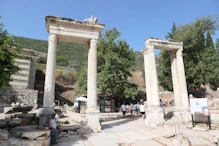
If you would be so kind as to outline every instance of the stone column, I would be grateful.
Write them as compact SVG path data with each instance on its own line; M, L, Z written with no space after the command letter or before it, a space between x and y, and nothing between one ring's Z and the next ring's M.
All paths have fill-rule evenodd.
M87 112L86 110L87 116L88 126L95 131L100 131L101 129L99 121L99 113L100 113L98 108L97 107L97 40L93 39L91 39L90 42L90 47L88 53L88 71L87 88L87 94L88 98L87 107Z
M157 75L155 59L154 50L154 46L147 46L143 51L144 56L145 74L146 85L147 97L147 103L146 114L146 118L145 123L150 125L155 126L160 125L164 123L164 117L162 109L160 107L159 101L158 88Z
M188 94L186 80L184 66L182 54L183 49L179 49L176 54L177 56L177 68L178 74L179 88L181 100L181 105L184 107L189 107L188 96Z
M189 107L188 94L186 80L184 66L182 54L183 49L179 49L178 51L177 49L176 58L177 69L178 77L178 83L180 99L180 106L176 107L178 108L174 110L175 117L179 117L177 118L181 120L177 122L181 122L186 123L191 119L191 117L189 113Z
M48 110L48 112L52 112L53 110L53 106L55 94L55 85L56 61L56 54L57 40L57 36L53 34L49 36L48 41L49 45L48 46L47 63L46 70L45 82L44 91L44 95L43 106L44 110Z
M181 100L179 90L178 74L177 67L176 53L177 52L174 51L170 52L171 60L171 68L172 78L173 88L174 94L175 108L179 107L181 104Z

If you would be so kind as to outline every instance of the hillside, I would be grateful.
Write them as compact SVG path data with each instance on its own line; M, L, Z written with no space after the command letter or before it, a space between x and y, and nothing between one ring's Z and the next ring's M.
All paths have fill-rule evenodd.
M62 62L67 62L66 66L72 67L76 69L81 68L79 67L83 66L82 63L87 59L86 56L88 49L89 48L85 45L76 44L70 43L65 43L61 42L63 43L59 43L57 47L57 62L59 59L60 63ZM14 40L21 45L22 48L31 49L47 53L48 47L48 41L46 40L39 40L35 39L27 38L22 37L14 36Z

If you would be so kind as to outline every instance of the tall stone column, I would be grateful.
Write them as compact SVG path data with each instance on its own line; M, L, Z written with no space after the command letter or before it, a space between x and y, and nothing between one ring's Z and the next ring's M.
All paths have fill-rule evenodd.
M179 84L179 88L181 99L181 105L184 107L189 107L188 96L187 86L186 81L185 72L183 60L182 53L183 49L179 49L176 54L177 56L177 64L178 76Z
M178 51L177 49L176 58L177 69L178 77L178 83L180 98L180 105L178 109L174 111L175 117L179 117L177 118L180 119L180 122L184 122L187 123L191 118L190 114L189 113L189 107L188 94L186 81L184 65L183 60L182 53L183 49L179 49Z
M53 110L53 106L55 94L55 82L56 60L56 56L57 40L57 36L53 34L49 36L48 41L49 44L48 45L47 63L46 70L45 82L44 91L44 95L43 106L44 110L48 110L48 112L52 112Z
M170 51L171 61L171 68L172 78L173 88L174 94L175 108L179 107L181 104L181 100L179 90L179 86L178 75L177 66L176 53L177 52L173 51L171 53Z
M147 97L147 103L146 114L146 118L145 123L150 125L155 126L160 125L164 123L164 117L162 109L160 107L159 101L158 88L157 75L155 59L154 50L154 46L147 46L143 51L144 56L145 74L146 85Z
M91 39L90 42L90 47L88 53L88 71L87 88L87 94L88 98L87 107L87 112L86 110L87 116L88 126L92 129L96 131L100 131L101 129L99 121L99 114L100 112L98 108L97 107L97 40L93 39Z

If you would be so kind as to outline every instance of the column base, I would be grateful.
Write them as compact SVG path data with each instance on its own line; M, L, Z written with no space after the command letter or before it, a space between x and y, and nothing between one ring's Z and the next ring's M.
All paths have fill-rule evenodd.
M49 118L53 117L52 116L52 114L56 113L54 112L54 108L52 107L45 107L39 110L41 111L40 114L38 128L42 128L47 125L48 125L48 122Z
M175 120L179 123L184 123L185 124L189 122L190 120L191 122L191 118L190 109L189 107L177 106L178 107L174 107L173 113L173 115L174 113L173 118L175 118Z
M101 131L101 125L100 127L99 117L100 111L96 109L87 109L86 111L87 125L87 126L93 130L95 132Z
M159 107L147 107L146 110L146 116L145 123L146 125L155 126L159 126L163 125L165 121L164 118L163 110Z

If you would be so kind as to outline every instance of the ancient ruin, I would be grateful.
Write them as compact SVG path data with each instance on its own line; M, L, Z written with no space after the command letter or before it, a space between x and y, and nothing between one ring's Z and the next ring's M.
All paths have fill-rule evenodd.
M189 104L188 99L188 95L186 83L185 73L183 59L182 55L183 47L183 42L173 41L164 40L152 38L148 38L145 42L146 48L142 51L144 55L144 61L145 73L147 97L147 107L146 114L147 112L147 117L145 121L146 124L159 125L164 123L164 120L162 110L160 107L159 102L158 87L157 74L155 61L154 48L158 49L165 50L169 51L171 54L171 64L172 78L174 93L175 105L174 112L175 116L183 115L183 119L187 122L188 120Z
M97 23L97 18L93 16L83 21L78 21L80 20L59 17L51 16L46 16L45 21L46 19L46 28L50 35L48 39L49 46L48 47L48 52L46 72L45 82L43 110L40 123L44 123L46 119L46 115L53 113L53 108L55 88L55 80L56 58L56 49L59 42L72 42L76 43L85 44L89 46L88 57L88 82L87 87L88 85L87 93L88 97L87 114L87 118L88 126L95 130L99 130L101 129L99 121L99 111L97 108L97 46L98 38L100 34L104 27L104 24Z

